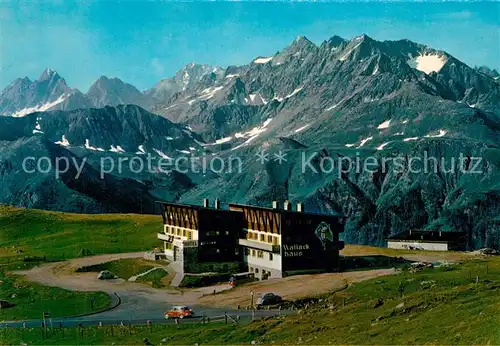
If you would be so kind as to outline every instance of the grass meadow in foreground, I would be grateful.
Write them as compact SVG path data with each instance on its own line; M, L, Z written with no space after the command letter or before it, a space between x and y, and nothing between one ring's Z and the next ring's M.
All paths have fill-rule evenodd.
M76 292L53 287L44 286L24 280L21 276L6 276L0 273L0 299L16 306L4 309L0 309L0 321L4 321L34 319L41 319L44 312L49 312L52 317L64 317L83 314L101 310L108 307L110 303L110 298L105 292Z
M227 325L215 324L170 326L152 326L85 328L70 328L63 332L57 331L47 339L40 340L40 328L24 331L11 329L3 332L3 340L13 344L26 343L70 345L81 344L141 344L145 337L154 345L165 344L181 345L207 344L347 344L500 344L498 309L500 305L500 258L488 258L424 270L414 273L406 269L396 275L383 277L355 284L345 290L315 298L313 303L290 316L269 318L244 325Z

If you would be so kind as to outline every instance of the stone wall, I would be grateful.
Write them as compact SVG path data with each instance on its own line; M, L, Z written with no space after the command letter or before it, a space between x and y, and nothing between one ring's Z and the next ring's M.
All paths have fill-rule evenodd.
M143 258L146 260L154 261L161 260L166 260L167 258L166 254L163 252L157 252L149 251L144 253Z

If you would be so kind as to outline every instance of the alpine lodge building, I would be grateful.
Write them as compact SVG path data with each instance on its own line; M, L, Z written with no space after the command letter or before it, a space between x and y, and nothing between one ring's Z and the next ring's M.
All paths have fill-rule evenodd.
M279 278L296 274L327 272L335 272L340 270L340 261L339 252L345 244L339 240L339 234L343 232L345 219L341 216L305 212L303 203L299 203L293 212L291 202L286 201L282 209L276 200L271 208L229 203L227 209L222 209L217 199L212 207L206 198L202 206L160 202L164 225L163 232L158 234L158 239L163 241L165 256L185 273L231 273L250 272L258 279Z

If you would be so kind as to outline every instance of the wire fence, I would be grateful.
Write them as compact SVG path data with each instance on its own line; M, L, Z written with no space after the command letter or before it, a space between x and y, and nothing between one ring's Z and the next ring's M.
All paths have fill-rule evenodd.
M200 316L192 318L178 319L159 319L126 321L120 320L105 320L101 321L91 320L74 320L68 321L47 319L45 322L41 321L22 322L16 323L0 324L0 334L3 345L10 345L14 341L21 340L25 341L32 340L43 340L53 342L57 342L67 340L78 340L83 341L98 338L108 338L138 335L149 337L154 335L171 332L182 329L210 327L216 326L248 324L257 319L268 317L268 315L255 315L253 311L248 314L243 315L227 314L212 316ZM284 315L284 312L277 312L274 316Z

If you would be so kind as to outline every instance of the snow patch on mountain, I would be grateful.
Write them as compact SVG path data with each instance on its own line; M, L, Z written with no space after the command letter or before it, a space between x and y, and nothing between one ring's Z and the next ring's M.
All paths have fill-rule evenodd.
M111 149L110 150L111 152L120 153L125 153L125 150L120 146L115 146L111 145Z
M389 128L391 121L391 119L390 119L386 121L385 121L379 125L378 125L377 129L385 129Z
M154 149L153 147L153 149L158 155L164 159L171 160L173 159L171 158L167 155L161 151L157 149Z
M237 138L247 138L247 139L244 143L233 148L232 150L235 150L247 145L264 132L267 131L267 126L272 122L272 118L268 118L262 125L255 127L251 130L243 133L236 133L235 136Z
M256 105L260 105L264 104L265 105L267 104L267 100L264 99L261 95L257 93L258 94L249 94L249 96L251 103Z
M63 134L62 139L63 140L55 142L55 144L67 147L71 146L70 145L70 144L65 135L64 136Z
M186 70L184 70L183 77L183 86L182 90L184 91L186 90L190 80L190 76L188 71Z
M135 153L138 155L145 155L146 153L144 147L144 145L141 145L138 147L138 151Z
M382 144L376 148L378 151L383 150L385 146L388 146L386 145L390 144L390 142L387 142Z
M298 93L303 89L303 87L299 87L297 88L291 93L286 96L285 97L285 98L289 98L292 97Z
M405 142L414 141L418 140L419 137L409 137L402 140Z
M42 134L45 132L41 131L41 125L39 123L40 118L38 116L37 121L35 127L35 129L31 132L34 134Z
M94 151L98 151L102 152L106 151L104 149L91 146L90 143L89 139L86 139L85 142L85 146L84 144L85 149L91 150Z
M46 103L42 105L38 105L34 107L31 107L25 108L16 112L11 115L13 117L23 117L29 114L36 112L41 112L46 111L55 106L63 102L63 101L68 97L64 94L57 99L55 101Z
M274 58L272 57L262 57L255 59L253 62L253 63L258 64L265 64L272 60Z
M364 41L359 38L355 38L354 40L359 42L358 43L352 47L348 49L348 51L343 54L339 59L341 61L345 61L348 57L348 56ZM361 37L362 39L362 36Z
M430 75L431 72L439 72L444 65L448 60L445 55L433 54L422 54L415 57L411 57L407 62L409 66Z
M324 111L329 111L334 109L340 105L343 101L342 99L340 102L332 106L331 106Z
M372 135L371 137L366 138L361 140L361 142L359 146L356 148L360 148L364 146L367 142L373 139Z
M221 139L217 139L214 143L202 144L202 146L211 146L223 144L231 141L232 140L232 136L228 137L222 138Z
M224 86L219 86L217 87L211 87L207 88L202 91L202 95L197 99L201 100L206 100L210 99L215 96L216 93L224 88Z
M298 133L304 130L310 126L310 124L308 124L306 125L301 127L293 131L296 133Z
M445 136L447 133L447 131L442 129L440 129L438 134L433 134L435 135L429 134L425 135L425 137L430 138L437 138Z

